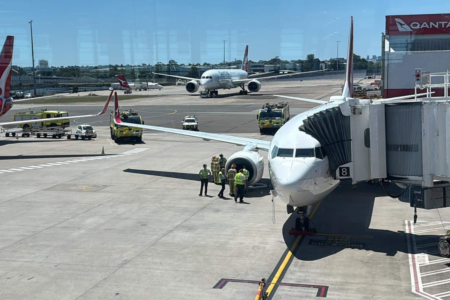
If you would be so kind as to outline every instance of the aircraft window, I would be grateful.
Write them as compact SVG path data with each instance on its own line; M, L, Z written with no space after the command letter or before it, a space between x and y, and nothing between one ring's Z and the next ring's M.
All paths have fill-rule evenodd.
M279 148L281 149L278 149L277 157L293 157L293 155L294 149L285 149Z
M323 159L324 157L323 152L322 154L322 149L321 147L317 147L316 149L315 147L315 157L319 159Z
M274 146L271 154L272 159L276 157L277 156L278 148L277 146Z
M315 156L313 147L310 149L296 149L296 153L295 157L313 157Z

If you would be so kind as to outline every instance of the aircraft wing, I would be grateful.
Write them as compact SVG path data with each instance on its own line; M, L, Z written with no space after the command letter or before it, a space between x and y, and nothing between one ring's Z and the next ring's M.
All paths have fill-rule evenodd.
M272 96L278 97L290 99L301 101L309 102L314 103L323 104L327 103L327 101L321 100L312 99L302 98L288 96L278 95L274 95Z
M153 72L153 74L163 76L176 78L185 80L189 80L191 81L193 80L198 82L201 80L197 78L184 77L182 76L173 75L158 73Z
M318 70L320 71L301 72L291 73L279 75L271 76L256 78L249 78L237 80L235 80L231 81L235 84L244 84L253 80L267 80L279 78L292 76L296 75L305 74L315 73L327 71L328 70Z
M248 75L248 78L251 78L263 75L271 74L275 73L273 71L271 72L256 73L254 74Z
M231 136L227 135L202 132L196 132L178 129L139 124L129 123L123 122L120 118L120 114L117 93L115 93L115 113L114 124L121 126L134 127L151 130L182 135L200 138L207 141L213 140L237 145L242 146L253 146L254 149L260 149L258 150L268 151L270 146L270 141Z
M103 108L100 112L96 114L86 115L71 116L65 117L50 118L38 119L33 119L21 121L17 121L7 122L0 123L0 126L9 125L18 125L22 124L39 123L49 121L59 120L78 119L78 118L95 117L101 115L103 115L106 111L111 99L113 92L112 90Z

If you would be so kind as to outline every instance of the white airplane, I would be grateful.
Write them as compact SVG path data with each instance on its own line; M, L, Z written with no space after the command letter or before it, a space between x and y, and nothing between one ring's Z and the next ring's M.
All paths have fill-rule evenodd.
M343 106L349 107L347 101L352 98L353 84L353 19L351 19L350 34L346 75L346 80L342 94L338 96L331 96L328 102L312 99L294 98L298 100L322 104L321 105L300 114L293 118L277 131L272 141L254 139L202 132L194 132L154 126L126 123L121 121L120 116L117 94L115 94L115 124L125 126L134 127L200 138L207 141L213 140L243 146L243 150L235 153L227 160L226 171L230 168L232 164L236 164L239 170L245 165L250 174L248 180L250 185L259 181L263 175L264 165L263 158L257 151L268 151L268 163L271 182L275 190L276 197L287 203L289 212L294 211L294 207L299 207L304 212L307 207L319 201L331 193L339 185L339 180L335 179L330 171L329 158L319 141L299 128L308 117L332 108ZM402 97L396 99L404 99L414 97L414 95Z
M243 61L240 70L222 69L217 69L209 70L203 73L200 79L180 76L157 73L152 74L158 75L186 80L188 81L185 87L189 93L193 93L197 92L200 86L204 88L208 97L218 96L218 91L216 90L222 89L241 88L240 93L242 95L247 95L248 92L258 92L261 88L260 80L265 80L291 76L301 74L306 74L311 73L322 72L325 70L306 72L296 72L280 75L257 78L252 78L255 76L260 76L264 74L272 73L272 72L250 75L248 73L248 44L246 48ZM248 91L245 88L246 84Z
M12 62L14 43L14 36L7 36L4 45L0 54L0 117L7 113L12 107L14 103L29 101L35 101L39 99L51 98L55 98L55 96L43 97L21 100L14 100L10 95L10 87L12 68ZM39 123L48 121L74 119L99 116L105 113L112 97L113 92L112 90L102 110L96 114L65 117L35 119L36 117L31 117L33 119L22 121L4 122L0 124L0 126L4 126L10 128L14 127L16 125L36 123Z

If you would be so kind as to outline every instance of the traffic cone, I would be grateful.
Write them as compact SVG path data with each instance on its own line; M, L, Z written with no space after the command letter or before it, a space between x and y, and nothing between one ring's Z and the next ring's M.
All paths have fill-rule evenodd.
M102 149L101 155L105 155L104 148L103 146Z

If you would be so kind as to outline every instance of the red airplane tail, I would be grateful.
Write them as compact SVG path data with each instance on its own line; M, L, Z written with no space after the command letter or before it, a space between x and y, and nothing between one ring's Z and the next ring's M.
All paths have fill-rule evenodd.
M247 45L245 50L244 57L242 62L241 69L247 72L248 72L248 45Z
M2 49L0 56L0 99L5 98L10 98L10 88L12 68L12 61L14 41L14 36L7 36L6 40Z
M122 74L118 74L117 76L116 74L116 77L119 81L119 83L121 87L129 89L130 87L124 76Z

